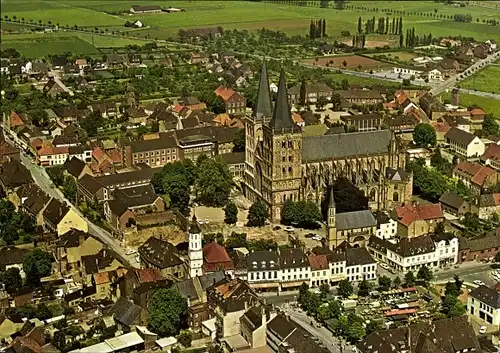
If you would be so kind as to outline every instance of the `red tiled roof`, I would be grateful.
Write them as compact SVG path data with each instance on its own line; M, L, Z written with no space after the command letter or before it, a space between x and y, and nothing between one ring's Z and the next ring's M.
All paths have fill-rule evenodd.
M98 147L94 149L92 153L92 157L98 161L105 155L105 152L99 147Z
M433 123L432 125L436 131L437 132L441 133L445 133L449 131L452 128L446 123Z
M226 101L230 98L236 93L233 89L221 86L217 88L215 92L217 96L219 96L225 101Z
M292 113L292 117L293 121L297 124L305 122L304 121L300 114L293 112Z
M203 267L206 272L211 272L221 270L229 270L234 269L234 266L224 247L214 242L211 242L203 247L203 251L204 263Z
M396 109L397 107L396 102L384 102L383 105L384 109Z
M109 274L108 272L105 272L101 273L95 273L94 276L94 280L96 284L96 285L108 283L110 282Z
M473 163L466 161L457 164L454 170L455 173L459 173L466 176L471 182L477 185L482 186L487 178L496 172L491 168L477 163Z
M159 270L150 268L145 268L143 269L136 269L135 271L139 281L141 284L151 282L153 282L166 279L164 277Z
M311 270L322 270L329 269L329 267L328 260L326 255L318 255L312 254L308 256L308 257L310 264Z
M481 160L485 161L489 159L500 161L500 145L494 144L493 143L489 145L488 146L485 152L481 157Z
M122 162L122 158L120 152L117 150L113 150L108 153L108 154L111 159L113 163L120 163Z
M397 215L400 222L406 225L409 225L413 222L417 220L427 220L438 219L443 217L442 209L441 208L441 204L427 204L423 205L408 205L397 207L396 210Z
M474 108L476 109L473 109L469 112L472 117L481 115L484 116L485 114L485 113L482 109L478 108Z
M12 112L10 116L10 124L11 128L18 126L20 126L24 125L24 123L22 119L16 112Z
M179 113L184 107L183 105L177 104L176 104L173 109L174 112Z
M47 146L43 146L42 148L38 150L38 155L42 156L43 155L50 155L65 154L69 154L69 150L68 147L58 146L59 147Z

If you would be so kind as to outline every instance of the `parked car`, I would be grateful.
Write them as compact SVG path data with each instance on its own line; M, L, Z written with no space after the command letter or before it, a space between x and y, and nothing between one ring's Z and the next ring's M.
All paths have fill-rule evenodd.
M280 226L275 226L274 228L273 226L273 231L277 231L282 229L281 228Z
M474 281L473 283L479 286L482 286L486 285L483 281L479 280L474 280Z
M294 230L294 227L290 226L288 226L284 228L285 231L290 232L294 232L295 228Z
M317 236L315 233L309 233L305 235L305 238L311 238L311 239Z
M486 333L487 327L485 326L481 326L479 330L479 333L482 334Z

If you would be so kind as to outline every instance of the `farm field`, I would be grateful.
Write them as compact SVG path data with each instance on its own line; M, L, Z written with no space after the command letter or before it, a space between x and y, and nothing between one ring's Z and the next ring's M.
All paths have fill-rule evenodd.
M2 16L23 18L27 21L60 23L61 25L108 28L115 30L123 27L124 22L138 19L150 27L136 33L142 37L148 35L153 38L165 39L176 36L179 30L194 27L221 26L227 29L239 29L256 30L264 27L285 32L290 35L307 34L311 19L325 18L327 22L327 32L330 37L338 36L342 30L356 31L358 17L381 16L383 12L376 13L353 10L322 9L318 7L302 7L280 4L243 1L183 1L175 0L170 2L141 0L132 2L108 0L62 0L57 2L48 2L40 0L3 0L2 5ZM413 12L403 16L405 27L415 27L417 34L426 34L431 33L434 37L446 35L458 35L474 37L479 40L495 39L500 42L500 31L497 27L489 26L481 21L500 17L500 10L471 5L465 8L455 7L431 1L424 2L408 1L355 1L351 5L382 9L389 8ZM138 3L185 8L186 12L178 13L141 14L132 16L121 12L127 12L131 5ZM435 11L439 14L451 15L461 13L470 13L473 17L473 23L462 23L425 16ZM475 22L478 17L481 22Z
M379 55L384 55L391 59L405 61L409 61L413 59L414 58L419 57L419 55L415 53L411 52L400 51L396 51L394 52L390 52L378 53L368 54L365 56L373 57Z
M328 56L317 58L306 59L302 61L308 64L320 66L327 66L339 68L355 69L360 68L365 71L370 69L376 70L385 68L390 67L390 65L377 60L357 55L342 55L340 56Z
M135 44L144 45L148 41L134 39L111 37L112 36L94 35L89 33L71 32L58 32L56 33L37 33L6 35L2 35L2 46L15 48L22 54L27 57L32 58L61 54L69 52L82 55L91 55L100 53L99 48L122 47Z
M486 113L492 113L496 118L500 117L500 100L496 100L491 98L483 97L470 94L460 93L460 105L467 107L474 105L477 105L483 108ZM444 99L446 99L449 101L451 96L450 93L444 93L440 96Z
M491 92L500 93L500 79L499 81L500 73L500 66L488 66L460 83L461 88L474 89L486 92Z

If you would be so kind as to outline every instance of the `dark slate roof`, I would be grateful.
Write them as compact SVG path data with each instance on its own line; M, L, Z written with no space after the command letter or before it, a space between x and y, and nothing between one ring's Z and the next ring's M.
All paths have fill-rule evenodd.
M152 236L145 243L139 247L138 251L141 257L142 258L158 267L158 268L162 269L180 265L183 263L177 255L177 250L174 245L173 245L167 241L163 240L157 238Z
M76 178L78 178L82 172L86 165L83 161L76 157L72 157L72 158L65 161L64 166L67 172Z
M119 217L123 216L128 210L128 209L124 202L121 200L111 199L113 200L108 200L106 201L111 212L115 215Z
M293 132L295 125L291 115L286 84L285 73L282 68L280 75L280 80L279 78L277 97L272 118L269 124L270 128L276 133L288 133Z
M54 226L57 226L59 223L68 212L70 208L56 199L52 198L45 208L43 212L43 217Z
M85 188L87 191L93 195L95 195L100 189L104 187L104 185L99 182L92 176L88 174L85 174L78 182L81 186Z
M87 274L95 273L99 273L103 269L110 266L116 258L116 256L114 252L108 249L101 249L97 254L84 256L81 257L81 260Z
M123 297L120 297L114 305L109 309L109 314L113 315L114 319L120 323L126 326L130 326L137 321L143 308L129 301Z
M376 262L370 254L366 248L350 248L345 251L346 266L353 266L373 264L376 263Z
M395 245L388 247L393 251L403 257L408 257L417 255L430 253L435 250L435 245L433 240L431 236L427 235L412 238L404 237ZM391 241L387 243L392 244Z
M403 169L399 168L397 169L389 168L390 167L386 168L386 178L389 180L398 182L402 181L406 181L411 177L411 173L407 172Z
M345 230L361 228L372 227L377 225L376 220L370 210L362 210L358 211L340 213L336 214L336 230Z
M64 298L64 300L68 303L69 303L80 298L83 299L95 294L96 292L96 287L94 286L89 286L71 293L67 294Z
M160 150L164 149L175 148L177 145L175 140L172 136L162 135L162 137L158 139L145 140L141 140L135 141L130 144L132 153L144 152L156 150Z
M272 320L267 324L268 329L282 341L288 336L297 328L297 324L287 316L284 314L280 313Z
M229 165L241 164L245 163L245 152L231 152L233 153L220 154L219 157L225 163Z
M112 186L133 182L137 182L147 180L151 180L154 174L162 170L159 168L144 168L146 169L135 170L130 172L105 175L94 178L98 182L105 186Z
M464 199L454 193L450 191L447 191L440 197L439 202L448 206L450 206L456 209L460 208L465 201Z
M30 173L26 167L16 160L12 160L1 164L0 169L0 180L4 186L10 188L14 188L25 184L34 183Z
M159 197L154 191L152 184L150 184L121 189L115 189L112 193L113 197L118 200L122 201L124 205L128 208L140 207L150 205L152 205Z
M196 216L197 215L193 215L191 222L189 226L189 233L192 234L200 234L201 232L201 231L198 224Z
M466 146L470 144L476 137L476 136L456 127L452 127L445 135L445 139L449 139L453 141L461 144Z
M253 113L254 117L258 120L260 120L264 117L270 118L273 114L272 102L271 95L269 87L269 82L266 63L264 58L262 65L257 97L257 99Z
M5 271L6 266L18 264L22 264L25 256L29 251L26 249L19 248L12 246L8 246L10 247L5 247L0 249L0 271Z
M247 259L247 267L249 271L274 270L279 270L279 261L278 254L273 251L264 250L262 251L256 251L248 254Z
M387 352L400 353L406 352L425 353L453 353L466 351L480 353L482 352L479 343L471 325L467 320L467 316L462 316L457 318L437 320L430 323L426 322L414 323L408 326L385 330L377 331L369 335L356 346L361 353L383 353ZM421 342L426 338L433 342L435 346L439 347L442 351L417 351L417 345L421 348L430 346Z
M293 268L299 268L309 266L309 262L308 258L302 249L298 248L292 248L288 249L284 249L280 250L279 256L280 262L280 269Z
M388 153L391 139L391 131L387 130L375 130L377 131L358 132L319 136L303 136L302 161L307 162L337 159L341 159L346 157L363 156L374 154Z

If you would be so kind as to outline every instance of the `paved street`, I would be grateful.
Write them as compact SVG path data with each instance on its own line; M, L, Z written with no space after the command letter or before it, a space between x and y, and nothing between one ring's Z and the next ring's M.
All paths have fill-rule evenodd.
M58 188L54 187L44 168L40 167L33 163L31 158L21 153L21 162L30 172L36 184L46 193L50 196L55 198L62 202L67 204L82 217L85 218L79 209L71 204L63 195ZM139 265L132 256L127 256L124 249L120 245L119 241L113 237L110 233L87 220L89 228L89 233L93 235L105 244L116 253L122 262L126 265L134 267L139 267Z
M459 88L459 91L465 93L467 93L473 95L479 96L500 100L500 94L490 92L486 92L475 90L469 89Z

